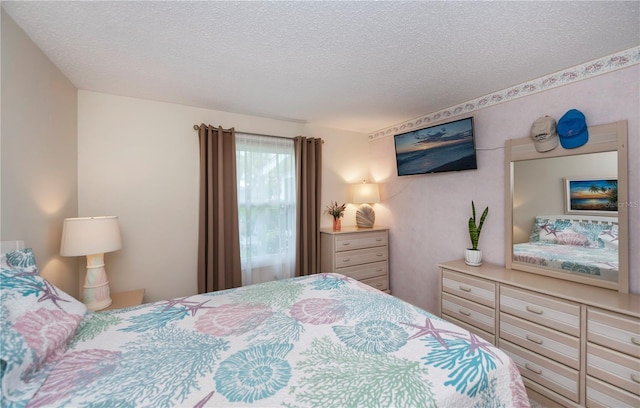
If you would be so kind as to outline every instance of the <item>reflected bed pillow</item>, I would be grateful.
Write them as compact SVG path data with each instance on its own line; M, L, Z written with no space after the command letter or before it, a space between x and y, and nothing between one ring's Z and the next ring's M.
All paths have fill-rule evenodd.
M604 247L614 251L618 251L618 233L619 235L618 229L618 225L610 225L602 231L598 238L604 242Z
M553 219L536 217L534 225L531 232L529 242L535 243L537 242L553 244L594 248L613 248L617 244L611 244L612 240L617 241L617 226L585 222L580 222L561 219ZM615 237L612 235L615 231Z
M0 350L0 364L1 406L25 405L38 389L55 363L63 354L69 341L74 335L79 324L86 313L86 306L39 276L31 248L4 254L0 257L0 325L0 342L3 346Z

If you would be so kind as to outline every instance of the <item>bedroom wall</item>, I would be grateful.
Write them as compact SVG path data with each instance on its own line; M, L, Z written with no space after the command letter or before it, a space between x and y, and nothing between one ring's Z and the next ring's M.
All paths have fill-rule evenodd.
M640 149L638 116L640 67L635 66L475 112L479 146L495 150L479 150L479 171L396 178L392 137L376 139L367 143L366 135L294 123L126 98L84 91L78 92L2 10L2 105L0 185L0 233L3 239L24 239L35 251L40 270L59 287L76 297L85 262L58 256L62 220L66 217L112 213L121 216L125 248L105 256L114 291L146 287L148 301L190 293L195 289L194 264L194 198L197 194L193 156L195 137L192 124L203 122L233 126L240 130L291 136L302 134L324 138L323 203L348 201L348 185L364 178L381 183L382 203L376 205L377 224L391 226L391 278L394 295L436 312L438 296L438 262L459 258L468 243L466 225L471 199L479 206L489 205L491 211L480 242L487 262L504 263L503 144L507 138L527 136L532 120L545 113L558 118L571 107L584 111L589 123L598 124L627 118L629 125L630 248L637 247L640 239L640 169L637 154ZM640 254L631 250L631 291L640 293ZM354 206L349 205L342 225L353 225ZM323 226L330 226L330 218L323 215Z
M490 210L480 240L484 261L504 265L504 141L511 138L528 137L531 124L538 117L547 114L557 119L571 108L579 109L585 114L588 124L602 124L624 119L628 120L629 145L630 291L640 294L640 254L632 249L640 246L640 162L637 154L640 150L640 85L640 65L630 67L497 105L473 112L478 152L478 170L407 177L396 177L393 137L383 137L370 141L373 179L381 184L382 203L376 205L377 223L390 226L390 250L391 290L394 295L433 312L438 312L438 263L463 257L463 251L469 244L467 221L471 213L471 200L475 201L477 207L489 206Z
M192 125L203 123L233 127L240 131L291 137L298 135L320 137L325 141L323 148L322 202L327 206L330 200L345 202L348 198L348 183L367 177L369 149L367 135L323 128L296 122L275 120L179 105L111 95L81 90L78 96L78 202L79 216L104 215L119 215L123 241L123 249L104 255L112 291L146 288L145 301L154 301L196 293L196 270L198 218L198 151L197 134ZM330 216L322 216L323 226L330 226ZM355 218L345 218L345 225L354 224Z
M78 259L58 256L63 219L77 215L77 130L77 90L2 9L1 16L1 97L2 114L1 133L1 189L0 234L2 240L24 240L27 246L33 248L40 273L61 289L74 296L78 296Z

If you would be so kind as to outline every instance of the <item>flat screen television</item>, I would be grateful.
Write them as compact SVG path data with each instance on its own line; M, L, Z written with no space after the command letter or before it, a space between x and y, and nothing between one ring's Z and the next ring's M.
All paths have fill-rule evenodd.
M476 151L474 137L473 117L467 118L440 124L395 135L394 138L397 169L398 176L422 174L477 169Z

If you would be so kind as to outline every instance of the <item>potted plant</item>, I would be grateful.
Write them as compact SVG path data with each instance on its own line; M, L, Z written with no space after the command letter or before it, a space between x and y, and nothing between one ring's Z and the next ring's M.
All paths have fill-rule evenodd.
M465 254L465 264L473 266L480 266L482 259L482 251L478 249L478 243L483 224L488 214L488 207L486 207L481 216L479 224L477 224L475 206L474 202L472 200L472 217L469 218L468 225L469 236L472 244L471 248L466 249Z
M344 216L344 214L346 207L346 203L341 204L343 205L338 205L337 202L331 201L331 205L327 206L325 213L333 216L333 231L341 231L341 222L340 218Z

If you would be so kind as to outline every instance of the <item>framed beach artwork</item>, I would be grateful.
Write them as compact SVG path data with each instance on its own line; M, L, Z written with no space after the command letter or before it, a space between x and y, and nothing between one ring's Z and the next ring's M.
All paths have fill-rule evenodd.
M565 213L572 214L608 215L613 216L617 215L618 205L618 182L616 177L608 177L586 178L565 178Z

